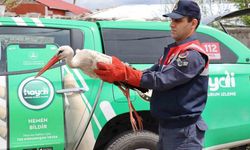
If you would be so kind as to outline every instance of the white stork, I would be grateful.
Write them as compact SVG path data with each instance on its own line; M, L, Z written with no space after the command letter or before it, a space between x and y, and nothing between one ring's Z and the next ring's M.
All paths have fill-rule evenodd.
M81 50L77 49L75 56L73 49L69 46L63 46L59 47L58 51L54 57L52 57L50 61L40 70L36 76L37 77L41 75L52 66L59 61L64 59L68 65L72 68L77 68L81 69L84 73L91 77L95 78L98 77L93 70L97 69L96 64L98 62L102 62L110 64L112 63L112 57L109 56L95 51L93 50L85 49ZM139 126L139 130L143 129L142 120L140 116L139 116L131 102L129 93L129 89L126 87L122 86L122 84L117 85L122 91L126 97L128 101L130 115L130 119L132 127L134 131L137 131L138 129L136 121L137 120ZM133 113L135 114L136 120L134 118Z
M96 63L98 62L102 62L110 64L112 63L112 57L109 56L92 50L86 49L81 50L77 49L76 51L76 55L74 55L74 53L73 49L69 46L63 46L59 47L57 54L49 61L47 65L43 68L45 70L40 70L37 76L39 76L48 69L52 66L59 61L63 59L66 61L67 65L71 67L72 68L77 68L81 69L84 73L93 78L99 77L94 73L94 71L92 70L96 69Z

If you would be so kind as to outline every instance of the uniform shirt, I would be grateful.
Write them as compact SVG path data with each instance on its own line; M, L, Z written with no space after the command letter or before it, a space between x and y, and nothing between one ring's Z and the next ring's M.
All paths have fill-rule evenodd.
M180 122L184 124L189 122L193 118L198 118L202 112L205 106L207 98L208 81L208 77L206 74L205 76L201 75L205 67L208 60L207 56L193 49L189 49L184 52L179 54L174 60L166 65L163 64L170 49L196 40L193 35L180 43L174 43L165 48L161 63L156 64L147 70L143 72L142 78L140 83L140 87L151 89L153 89L153 91L150 103L151 111L152 115L157 118L161 121L172 122L174 126L180 123Z

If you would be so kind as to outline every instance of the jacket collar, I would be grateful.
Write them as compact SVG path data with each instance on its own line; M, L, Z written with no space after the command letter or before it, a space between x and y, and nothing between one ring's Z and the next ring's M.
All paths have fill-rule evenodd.
M175 46L179 46L186 43L196 40L197 40L196 34L194 34L189 37L179 42L175 42L174 45Z

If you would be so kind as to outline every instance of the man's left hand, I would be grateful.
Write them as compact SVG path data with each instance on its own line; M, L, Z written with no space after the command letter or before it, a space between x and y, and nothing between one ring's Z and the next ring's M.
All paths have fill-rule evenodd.
M115 82L124 82L134 86L139 87L142 74L142 72L134 69L129 66L126 65L122 62L116 57L112 56L112 64L108 64L100 62L97 63L97 68L99 69L95 69L94 72L104 81L112 83Z

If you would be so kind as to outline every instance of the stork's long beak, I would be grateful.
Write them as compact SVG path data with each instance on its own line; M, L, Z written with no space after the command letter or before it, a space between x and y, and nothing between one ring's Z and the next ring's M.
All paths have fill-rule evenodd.
M41 75L56 63L60 60L58 55L55 55L55 56L51 58L47 64L41 69L35 77L35 78Z

